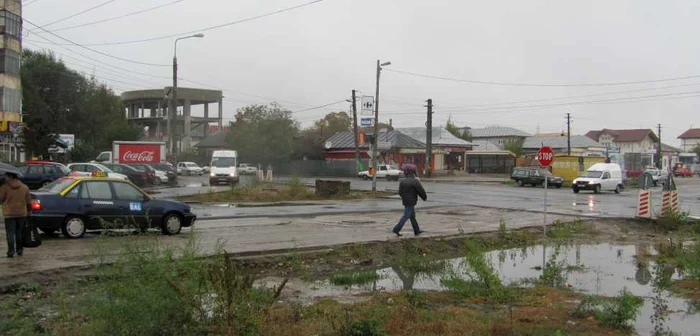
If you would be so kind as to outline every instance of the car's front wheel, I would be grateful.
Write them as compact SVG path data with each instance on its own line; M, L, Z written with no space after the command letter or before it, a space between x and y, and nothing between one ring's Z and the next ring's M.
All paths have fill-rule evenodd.
M577 188L575 187L571 190L573 190L573 193L578 194L580 190Z
M621 190L621 186L619 185L617 185L614 191L616 194L619 194Z
M600 185L596 185L594 188L594 192L595 194L599 194L601 191L601 187Z
M165 216L162 223L162 233L166 235L172 235L179 234L182 228L182 218L179 214L172 213Z
M82 218L78 216L68 216L65 220L62 226L62 234L67 238L71 239L75 239L83 237L87 230L86 221Z
M517 184L519 187L523 187L524 185L523 181L522 180L518 180L517 183Z

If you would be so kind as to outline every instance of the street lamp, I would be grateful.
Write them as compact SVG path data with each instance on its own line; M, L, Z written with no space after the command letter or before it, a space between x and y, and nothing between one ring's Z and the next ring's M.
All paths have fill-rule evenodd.
M173 157L174 162L175 166L177 163L177 159L175 153L174 138L175 140L173 125L174 119L177 112L177 73L178 69L177 62L177 42L180 40L192 38L203 38L205 35L200 33L189 36L178 38L174 41L173 71L173 83L171 99L170 104L170 112L167 119L168 140L169 152Z
M374 127L373 150L371 164L374 169L374 172L372 182L372 193L376 192L377 166L378 142L378 134L379 130L378 126L379 120L378 114L379 110L379 91L380 75L382 67L391 65L391 62L387 62L381 63L380 60L377 60L376 75L376 82L375 103L374 101L375 109Z

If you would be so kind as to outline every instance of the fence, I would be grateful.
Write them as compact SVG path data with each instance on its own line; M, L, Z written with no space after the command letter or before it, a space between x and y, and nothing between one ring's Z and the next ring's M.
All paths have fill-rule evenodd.
M291 161L278 167L273 167L275 174L288 175L306 177L322 176L339 177L353 177L357 176L357 168L354 160L331 160L327 161L323 160L299 160L295 161ZM366 170L368 166L368 160L362 160L362 163Z

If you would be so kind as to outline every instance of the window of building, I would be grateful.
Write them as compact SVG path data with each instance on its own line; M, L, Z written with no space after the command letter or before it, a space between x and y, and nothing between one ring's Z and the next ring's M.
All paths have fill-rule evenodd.
M18 39L21 39L22 22L20 16L6 10L0 10L0 26L3 26L2 30L4 34L14 37Z
M0 72L5 73L17 75L21 74L20 73L20 55L16 52L11 50L5 49L0 52Z
M21 103L21 94L19 90L14 89L6 87L0 87L0 100L2 111L7 112L13 112L20 113Z

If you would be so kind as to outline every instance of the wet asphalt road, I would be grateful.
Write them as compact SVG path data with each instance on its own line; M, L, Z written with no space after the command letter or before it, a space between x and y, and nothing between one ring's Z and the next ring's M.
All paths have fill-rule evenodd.
M433 207L466 205L514 210L544 211L544 188L521 187L490 183L447 183L425 182L424 186L428 193L428 202L420 202L419 207ZM400 211L403 207L396 196L394 199L385 199L338 202L331 204L320 202L312 205L290 206L256 207L215 206L203 204L194 204L193 209L202 220L228 218L302 216L307 215L380 212L385 211ZM621 218L631 218L635 216L638 193L638 189L625 189L621 194L607 193L595 194L583 191L576 195L568 188L548 190L547 204L549 213L590 217ZM700 215L700 178L680 178L675 180L679 188L681 210L694 215ZM659 213L661 200L661 187L652 189L652 204L655 213ZM356 179L339 179L351 182L353 189L371 190L371 181L364 181ZM182 195L189 191L195 193L196 188L179 188L172 191L167 191L155 196L165 198L175 194ZM399 182L378 181L377 190L396 191ZM185 177L194 184L200 183L207 178ZM313 184L316 179L310 178L303 178L302 183ZM245 177L241 183L249 183L253 177ZM196 192L208 192L210 187L203 187ZM285 181L289 178L278 178L277 181Z

